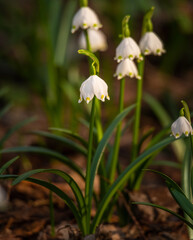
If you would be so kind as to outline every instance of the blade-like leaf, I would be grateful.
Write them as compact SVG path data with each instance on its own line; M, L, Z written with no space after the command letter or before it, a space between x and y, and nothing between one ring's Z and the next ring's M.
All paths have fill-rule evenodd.
M0 141L0 146L2 146L7 139L15 132L21 128L25 125L35 120L36 119L35 117L31 117L31 118L26 119L18 123L13 127L7 131Z
M162 177L163 177L167 184L168 183L169 183L171 187L175 188L175 189L183 194L184 194L182 190L179 186L178 184L165 174L161 172L151 169L146 169L144 170L148 171L158 174Z
M83 147L81 146L77 143L71 140L64 137L53 134L48 132L40 131L34 131L30 132L30 133L46 137L54 140L59 141L66 144L69 147L81 153L86 156L87 156L87 150Z
M68 195L64 193L64 192L54 185L50 183L43 180L33 178L29 178L25 180L43 186L53 192L65 201L65 202L71 210L72 211L75 218L80 228L82 229L82 226L81 217L77 208L73 202L68 196ZM17 175L0 175L0 179L14 179L18 177Z
M185 223L190 227L193 229L193 225L183 217L180 215L176 213L169 209L159 205L145 202L132 202L132 204L136 204L149 206L157 208L165 211L175 216L181 220Z
M94 179L98 169L99 164L105 149L110 138L114 130L120 122L130 111L134 109L135 105L133 105L127 108L118 115L116 117L107 129L104 134L104 135L97 148L94 156L92 161L91 170L91 177L89 185L89 196L91 202L91 200L93 191L93 187Z
M153 162L152 165L165 166L167 166L176 168L181 169L181 164L179 163L173 162L166 160L159 160L161 161L157 160Z
M69 129L57 128L50 128L50 130L52 130L62 132L67 135L81 142L83 145L83 147L84 145L87 149L88 145L87 141L86 141L77 134L72 132L73 131L67 130Z
M0 169L0 175L3 174L6 169L20 157L18 156L15 157L4 164Z
M182 188L184 192L184 193L187 197L187 198L191 200L192 196L191 179L191 172L192 160L191 145L189 141L188 140L190 139L186 139L186 144L186 149L184 157L182 164ZM190 137L191 139L191 136Z
M24 180L25 180L35 174L39 173L43 173L47 172L48 173L52 173L57 175L61 177L68 183L76 198L77 202L79 206L80 211L85 214L85 203L84 198L81 191L79 187L72 177L66 173L60 170L54 169L36 169L27 172L19 176L13 181L12 185L15 185L19 183Z
M172 123L172 119L171 118L160 103L152 96L146 93L143 97L144 99L149 105L150 106L162 125L163 127L167 128ZM174 142L172 145L175 151L175 152L179 159L180 160L182 159L185 151L185 145L183 141L176 141L178 142ZM155 139L154 142L155 144Z
M174 189L171 185L170 187L170 183L167 183L169 189L172 195L176 201L182 209L182 210L186 212L189 217L193 220L193 205L185 195L186 194L179 192L175 187Z
M68 166L76 172L84 179L85 179L83 174L80 168L71 160L65 156L55 151L53 151L49 149L41 147L29 146L24 146L20 147L16 147L4 149L0 151L0 153L30 153L46 155L50 157L50 158L54 158L60 161Z
M107 207L113 196L123 185L123 184L127 182L131 174L148 158L156 151L166 146L176 140L174 137L169 137L167 138L155 145L150 148L143 153L125 169L122 173L111 186L100 203L97 212L95 216L91 227L92 231L93 233L100 222L105 210Z

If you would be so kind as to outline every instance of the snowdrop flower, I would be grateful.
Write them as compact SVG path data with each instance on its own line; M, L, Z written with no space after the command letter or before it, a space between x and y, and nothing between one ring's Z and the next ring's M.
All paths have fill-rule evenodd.
M87 104L93 99L94 95L100 100L104 102L105 100L105 96L109 101L110 99L108 95L108 87L104 80L103 80L99 77L96 75L91 75L88 79L83 82L80 88L80 98L78 102L78 103L82 102L82 98L83 99L87 102Z
M92 29L88 29L88 34L92 51L95 52L99 50L100 51L105 51L107 48L107 44L106 37L102 31L98 30L99 31ZM88 48L86 46L86 39L84 33L82 32L80 36L79 41L80 48L84 49Z
M92 28L96 30L97 30L102 27L102 26L96 14L91 8L87 7L81 7L75 15L72 22L72 27L71 32L74 33L79 27L83 29Z
M136 42L130 37L125 37L121 42L116 49L116 54L115 59L118 62L122 61L124 59L128 58L132 60L136 58L140 60L144 59L142 58L140 49Z
M190 134L193 134L193 130L191 125L187 119L183 116L181 116L172 124L171 128L172 134L175 138L179 138L183 133L187 136Z
M142 37L139 43L140 48L142 52L145 55L154 54L152 55L157 55L159 56L163 54L161 53L165 53L165 49L163 48L163 44L162 42L157 35L153 32L146 32Z
M131 77L129 78L137 77L135 78L140 79L142 78L138 75L138 71L134 62L128 58L125 59L119 63L116 70L116 73L113 75L118 77L116 78L119 80L124 77L127 76Z

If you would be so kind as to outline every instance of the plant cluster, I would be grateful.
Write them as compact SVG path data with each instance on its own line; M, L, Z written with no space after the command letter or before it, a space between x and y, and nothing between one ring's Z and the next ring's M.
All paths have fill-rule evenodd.
M53 150L46 147L30 146L25 146L3 149L3 142L8 137L12 130L1 139L1 154L10 153L17 153L28 152L45 155L51 158L57 159L68 166L80 176L85 181L85 190L82 192L78 183L67 173L58 169L34 169L18 176L18 175L4 174L5 170L19 157L12 159L3 165L0 169L0 179L14 179L12 185L17 184L24 180L38 184L45 187L62 198L71 210L84 237L85 236L95 233L96 229L103 221L107 221L111 216L113 208L116 204L119 197L119 192L127 188L132 190L139 189L143 179L144 169L148 167L163 148L170 144L176 149L176 140L188 137L189 141L185 141L186 150L183 162L183 176L182 189L170 178L162 173L154 171L163 177L173 197L183 210L186 216L184 217L161 206L149 203L138 203L160 208L173 214L185 222L188 226L192 237L193 224L192 185L193 174L192 167L192 135L193 133L189 109L185 101L182 101L183 107L180 112L180 116L171 126L172 136L169 136L170 130L170 120L160 132L151 138L145 150L141 151L141 146L151 133L150 132L140 138L141 101L142 103L145 57L151 54L159 56L166 52L162 42L158 36L154 33L152 19L154 8L152 7L145 15L143 19L142 34L139 44L132 38L129 23L130 16L128 15L123 18L121 40L115 51L115 59L118 64L114 75L120 82L119 105L118 113L105 130L102 124L101 117L101 101L110 100L107 83L100 77L100 64L99 60L94 53L99 50L104 51L107 47L106 38L100 29L102 25L97 15L88 5L87 0L81 0L79 9L72 20L72 27L71 32L74 33L80 28L82 32L80 44L85 49L81 49L77 52L88 57L89 68L90 76L80 85L80 97L78 103L85 102L91 105L89 125L89 137L87 141L78 134L73 132L68 129L52 128L53 133L40 131L33 131L34 134L60 142L86 157L86 173L68 157L58 151ZM119 162L119 156L121 136L124 134L123 120L130 113L134 113L131 122L133 131L130 161L125 169L121 169ZM55 174L61 177L70 187L74 195L75 202L64 192L50 182L31 177L35 174L45 172ZM136 103L130 106L124 106L125 77L136 78L137 87L136 98ZM146 95L145 99L153 109L157 107L161 112L162 109L159 103L150 96ZM100 191L99 195L95 194L94 181L97 174L100 176ZM95 217L91 217L91 210L94 203L96 210ZM116 131L113 143L108 142ZM27 121L20 123L19 127L23 126ZM18 130L18 126L13 129Z

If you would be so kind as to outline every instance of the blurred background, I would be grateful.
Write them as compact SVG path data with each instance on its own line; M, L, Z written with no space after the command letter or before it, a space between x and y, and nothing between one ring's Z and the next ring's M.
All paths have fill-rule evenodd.
M81 30L71 35L71 19L79 7L79 0L6 0L0 0L0 105L2 110L8 104L12 104L10 116L4 123L9 124L28 115L37 115L39 119L39 129L49 126L64 127L75 131L83 114L87 114L90 106L84 103L78 104L80 84L89 76L88 59L78 54L78 40ZM163 106L174 120L177 116L180 106L180 100L183 99L187 101L191 109L193 109L193 9L193 2L186 0L182 1L178 0L159 1L151 0L118 0L98 0L89 2L89 6L94 9L103 25L102 31L106 34L108 45L108 50L97 54L100 61L100 75L108 84L111 101L103 103L104 122L108 122L116 114L117 110L114 106L118 102L119 82L113 76L117 64L114 60L115 49L121 40L118 36L121 32L121 21L126 14L131 16L130 24L132 37L138 42L141 35L142 20L145 12L152 6L156 6L153 18L154 30L164 42L166 52L162 57L148 56L146 60L144 87L144 91L156 98ZM135 98L136 80L127 79L126 87L125 106L134 102ZM143 114L154 116L152 112L144 105ZM147 122L154 122L153 117L147 117Z

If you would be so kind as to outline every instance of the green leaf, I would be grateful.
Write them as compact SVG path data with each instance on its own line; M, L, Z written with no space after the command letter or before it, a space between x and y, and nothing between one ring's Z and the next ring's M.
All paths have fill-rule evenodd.
M143 97L143 98L149 105L159 120L163 127L167 127L170 123L171 125L171 119L167 112L165 110L159 102L152 96L146 93L145 93Z
M174 162L166 160L157 160L153 162L152 165L163 166L167 166L176 168L181 169L181 164L179 163Z
M85 207L85 203L84 198L81 191L79 187L72 177L66 173L60 170L54 169L36 169L27 172L19 176L13 181L12 185L15 185L19 183L24 180L25 180L35 174L40 173L52 173L57 175L61 177L67 182L74 194L79 207L79 211L84 215L86 210Z
M84 179L85 179L83 174L80 168L71 160L65 156L55 151L53 151L49 149L41 147L29 146L24 146L20 147L16 147L4 149L0 151L0 153L4 154L7 153L30 153L46 155L51 158L54 158L60 161L71 168L72 169L76 172Z
M143 98L149 105L159 120L162 125L165 129L166 134L167 132L167 128L169 132L169 127L167 126L170 126L172 122L172 120L168 113L165 110L161 104L152 96L146 93L147 94L144 94ZM183 158L185 150L185 145L183 141L181 140L173 143L172 146L173 147L176 154L179 160L180 160ZM159 138L155 138L156 139L152 139L151 144L151 145L155 143ZM156 136L158 137L160 135Z
M182 210L186 212L189 217L193 220L193 205L185 195L184 193L180 192L175 188L174 189L171 185L170 187L170 183L167 183L169 189L172 195L176 201L182 209Z
M165 174L161 172L154 170L150 169L146 169L144 170L148 171L158 174L163 178L164 178L164 179L166 183L166 184L170 184L170 186L176 189L178 190L176 191L182 192L180 193L184 194L182 189L180 188L178 184Z
M165 211L173 215L184 222L185 223L191 228L193 229L193 225L183 217L180 215L176 213L169 209L159 205L145 202L132 202L132 204L136 204L149 206L157 208Z
M13 158L4 164L0 169L0 175L4 173L7 168L19 158L19 156L17 156Z
M68 61L67 57L68 41L69 41L71 24L72 19L77 2L78 1L72 0L70 2L69 0L63 9L62 17L61 18L60 23L59 30L57 35L55 52L54 57L54 61L56 65L61 66L65 65L66 66Z
M191 136L187 139L186 140L186 149L184 157L182 164L182 188L185 194L190 201L192 197L191 179L191 175L192 159L191 149L191 145L189 139L190 141Z
M64 192L54 185L46 181L38 179L32 178L27 178L26 181L38 184L39 185L43 186L53 192L65 201L65 202L71 210L80 228L80 229L84 231L82 225L81 216L77 208L73 202L68 196L68 195L64 193ZM0 175L0 179L11 179L19 177L16 175Z
M40 131L33 131L29 133L35 134L37 135L46 137L54 140L59 141L66 144L69 147L73 149L78 152L82 153L83 155L87 156L87 150L83 147L81 146L77 143L71 140L64 137L53 134L48 132Z
M90 202L91 202L93 190L93 185L95 177L96 174L103 154L109 140L114 130L120 122L130 111L134 109L135 105L132 105L124 110L118 115L116 117L112 122L105 132L104 135L97 148L94 156L92 161L91 170L91 177L89 187L89 196Z
M187 213L187 215L191 217L192 220L193 218L193 206L192 204L185 195L181 188L178 185L178 184L169 177L166 175L158 171L154 170L149 170L149 169L147 170L158 174L163 177L166 182L167 185L172 195L181 208Z
M113 196L128 180L131 174L148 158L156 151L166 146L176 140L174 137L169 137L148 149L138 157L137 156L136 160L131 163L121 174L111 186L100 203L99 207L93 221L91 229L93 233L100 222L105 210L107 207Z
M35 120L36 119L35 117L31 117L31 118L26 119L18 123L13 127L7 131L0 141L0 146L2 146L7 139L15 132L21 128L25 125Z
M62 132L67 135L75 139L76 140L78 140L81 144L82 142L82 145L86 147L87 148L88 148L88 144L87 141L86 141L77 134L72 132L73 131L67 130L69 129L57 128L50 128L50 130Z

